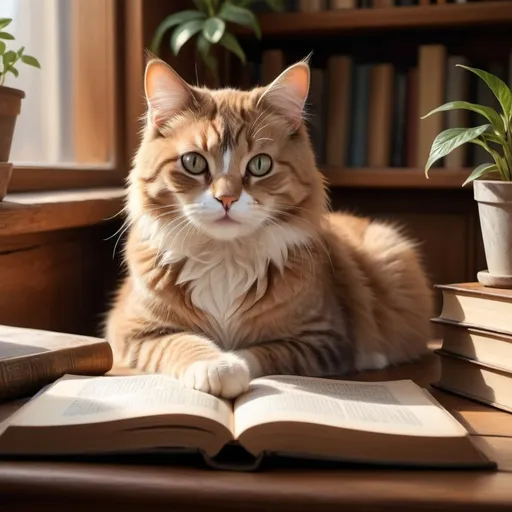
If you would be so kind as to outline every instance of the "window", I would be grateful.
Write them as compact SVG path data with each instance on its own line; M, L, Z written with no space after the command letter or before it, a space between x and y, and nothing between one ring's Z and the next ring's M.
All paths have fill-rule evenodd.
M9 28L15 39L16 48L23 46L41 62L41 69L19 65L19 78L7 77L5 85L24 90L26 95L17 122L10 159L15 165L10 191L32 190L120 184L125 173L127 160L123 154L123 139L120 132L124 124L121 117L124 107L124 84L119 85L120 73L124 68L124 50L121 39L123 3L117 0L0 0L0 16L14 19Z

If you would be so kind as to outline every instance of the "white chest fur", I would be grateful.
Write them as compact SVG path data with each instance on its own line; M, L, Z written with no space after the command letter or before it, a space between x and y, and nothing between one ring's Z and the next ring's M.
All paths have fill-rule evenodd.
M147 238L151 239L163 255L160 264L167 265L186 259L178 280L178 284L189 283L192 303L212 319L213 327L224 349L233 349L238 341L237 330L240 319L238 312L240 303L252 287L256 284L256 298L265 291L267 282L267 271L270 261L282 271L287 263L290 248L306 244L310 236L303 231L292 227L270 226L261 229L254 238L246 238L234 241L221 241L209 239L202 235L189 236L185 239L179 236L171 237L164 236L168 227L147 225L144 230Z

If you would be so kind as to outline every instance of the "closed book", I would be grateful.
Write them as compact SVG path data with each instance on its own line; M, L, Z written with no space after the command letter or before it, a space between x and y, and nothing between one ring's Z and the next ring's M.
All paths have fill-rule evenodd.
M355 0L330 0L328 6L330 10L352 9L357 7L357 4Z
M348 134L350 114L351 83L352 69L352 61L350 57L346 56L331 56L328 61L328 67L327 71L328 81L328 101L326 131L326 162L329 166L342 167L346 166L347 160Z
M321 11L325 9L327 4L326 0L299 0L298 10L302 12L316 12Z
M113 363L113 354L109 343L105 340L91 337L47 331L6 326L0 326L0 400L14 399L31 395L46 385L69 373L84 375L101 375L111 370Z
M262 55L261 76L261 85L268 85L284 71L285 67L285 60L283 51L278 49L265 50Z
M441 350L437 352L440 358L440 375L437 382L432 383L433 386L499 409L512 412L512 374L506 371L444 352Z
M425 115L442 104L444 99L444 93L446 69L446 49L444 45L435 44L437 45L421 45L419 51L419 74L418 78L419 86L419 115L420 117ZM424 168L428 160L432 144L437 135L443 131L444 123L444 113L439 113L423 119L418 119L418 141L417 146L418 150L417 161L417 167ZM441 164L436 162L435 167Z
M468 71L455 66L458 64L469 65L468 59L459 55L450 55L447 60L447 68L446 95L445 102L460 101L469 101L469 80L470 76ZM468 145L465 144L455 149L444 158L445 168L459 169L466 166L467 160ZM446 112L446 129L455 128L464 128L469 126L469 111L464 109L451 110Z
M325 80L325 73L323 69L319 68L312 68L311 72L309 96L307 101L309 114L309 130L310 136L315 152L317 164L323 163L325 155L324 146L325 148L325 132L324 125L326 120L325 115L326 107Z
M357 64L354 66L352 92L352 105L350 125L351 125L350 131L349 162L349 167L365 167L368 162L368 138L370 81L372 64Z
M442 351L460 356L464 358L502 369L506 371L512 372L512 335L508 335L497 331L486 330L473 327L468 327L439 318L432 321L442 327Z
M417 138L419 113L418 102L418 90L419 86L418 81L418 68L415 67L408 70L407 76L406 97L406 131L405 138L406 150L405 165L412 168L416 167L417 157Z
M436 285L435 287L441 290L443 298L443 305L439 318L467 326L498 331L507 334L512 334L512 290L486 287L477 282L445 285Z
M406 107L407 85L407 72L403 70L397 70L395 74L394 86L393 107L392 140L391 163L391 167L404 167L406 163Z
M368 167L381 168L390 166L391 145L392 141L390 128L392 124L394 91L394 70L391 64L386 63L375 65L371 71L370 98L369 114L368 157Z

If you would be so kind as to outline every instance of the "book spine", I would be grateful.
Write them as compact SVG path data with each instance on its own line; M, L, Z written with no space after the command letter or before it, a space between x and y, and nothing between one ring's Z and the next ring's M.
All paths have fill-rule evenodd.
M388 167L390 163L391 135L391 131L389 128L392 124L393 100L393 84L394 76L392 64L380 64L373 67L371 74L371 85L369 115L370 116L368 142L369 149L368 162L369 167L379 168Z
M326 163L331 166L342 167L346 165L346 158L349 116L350 116L351 80L352 62L351 58L346 56L334 56L329 59L328 66L328 102L326 132Z
M369 97L371 65L367 64L359 64L355 66L353 84L352 90L354 94L352 99L353 103L353 107L351 115L351 137L349 163L350 167L366 167L367 161Z
M30 395L36 392L42 387L56 380L66 374L87 375L101 375L111 370L113 363L113 357L112 350L109 344L105 342L100 344L77 347L4 360L0 361L0 400L14 399Z
M456 64L470 65L467 59L461 55L448 56L447 67L446 94L445 102L458 101L469 101L469 74L464 70L456 67ZM469 119L469 111L461 109L456 110L451 110L446 113L446 129L468 127ZM453 151L445 157L445 167L455 169L463 168L466 164L467 158L467 145L463 145Z
M261 79L262 85L268 85L284 71L285 65L285 60L283 51L278 49L263 51L261 70Z
M405 148L406 118L406 104L407 82L407 73L403 70L397 70L395 76L394 101L393 126L392 148L391 155L391 167L403 167L405 164Z
M442 45L422 45L419 51L419 115L423 116L443 103L446 65L446 48ZM427 162L429 156L432 143L436 136L443 130L444 119L443 112L436 115L432 115L427 118L418 120L417 167L424 168Z

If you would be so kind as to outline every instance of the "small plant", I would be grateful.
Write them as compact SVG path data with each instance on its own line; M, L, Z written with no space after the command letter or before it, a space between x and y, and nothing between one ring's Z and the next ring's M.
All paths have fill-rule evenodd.
M501 108L499 113L491 107L460 101L449 102L433 110L421 118L423 119L435 113L449 110L462 109L473 111L485 117L490 123L471 128L451 128L440 133L433 142L428 160L425 167L425 174L428 179L428 171L434 162L445 156L458 147L466 143L476 144L482 147L491 155L494 162L481 164L474 170L464 183L463 186L470 182L487 174L494 174L503 181L512 181L512 91L503 81L494 75L485 71L461 65L457 65L475 74L486 83L497 99Z
M9 18L0 18L0 55L1 59L0 66L0 87L4 83L8 72L18 78L19 74L16 64L21 60L22 63L35 67L40 68L38 60L34 57L24 53L25 48L22 47L16 51L12 50L8 50L5 41L12 41L15 39L13 35L4 30L13 20Z
M218 68L217 59L211 53L212 46L218 44L234 54L245 64L246 56L236 37L227 28L226 23L233 23L251 28L259 40L261 36L261 30L255 14L249 9L250 5L260 0L193 0L196 10L185 10L171 15L162 21L155 32L150 50L157 55L163 38L167 31L173 28L170 38L170 46L174 55L178 55L183 45L196 35L196 49L199 54L216 79L218 79ZM273 9L280 12L284 9L283 0L264 0Z

